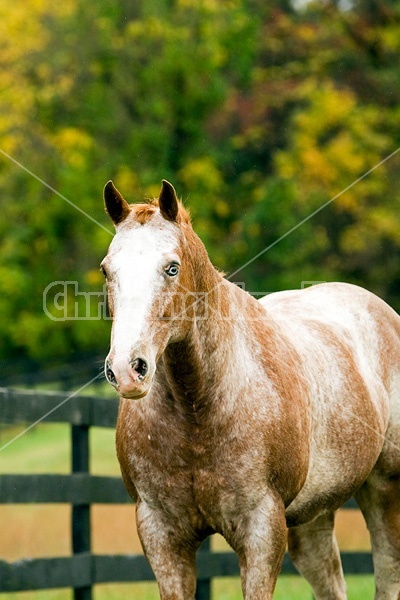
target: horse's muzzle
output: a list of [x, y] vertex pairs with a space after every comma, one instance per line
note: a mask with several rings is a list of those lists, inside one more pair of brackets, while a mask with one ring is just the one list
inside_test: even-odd
[[138, 356], [128, 360], [125, 358], [113, 358], [109, 355], [105, 362], [105, 376], [107, 380], [116, 390], [124, 398], [138, 399], [144, 397], [149, 391], [151, 382], [149, 362], [144, 358]]

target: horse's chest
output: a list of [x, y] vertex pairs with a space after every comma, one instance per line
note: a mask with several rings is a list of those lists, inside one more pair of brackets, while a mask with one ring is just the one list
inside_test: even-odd
[[258, 503], [265, 492], [266, 483], [265, 472], [262, 466], [264, 458], [258, 450], [243, 448], [239, 457], [230, 443], [220, 440], [204, 440], [194, 432], [190, 440], [171, 431], [169, 439], [162, 442], [155, 430], [147, 432], [143, 431], [129, 447], [130, 476], [141, 499], [154, 508], [163, 511], [180, 519], [185, 515], [195, 529], [206, 526], [218, 531], [226, 530], [235, 519], [237, 515], [250, 510]]
[[224, 533], [235, 526], [238, 516], [251, 512], [259, 503], [266, 490], [266, 482], [251, 476], [251, 473], [247, 473], [247, 478], [234, 476], [228, 466], [221, 463], [217, 469], [199, 468], [194, 471], [193, 482], [193, 493], [196, 506], [207, 522], [215, 530]]

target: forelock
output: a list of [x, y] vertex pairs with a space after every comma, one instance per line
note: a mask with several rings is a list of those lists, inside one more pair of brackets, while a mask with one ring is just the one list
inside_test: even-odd
[[[132, 211], [133, 220], [138, 223], [142, 225], [146, 223], [151, 220], [151, 219], [158, 210], [158, 199], [153, 199], [145, 203], [132, 204], [130, 207]], [[179, 200], [179, 207], [178, 214], [176, 219], [178, 224], [184, 223], [189, 225], [191, 221], [189, 212], [183, 205]]]

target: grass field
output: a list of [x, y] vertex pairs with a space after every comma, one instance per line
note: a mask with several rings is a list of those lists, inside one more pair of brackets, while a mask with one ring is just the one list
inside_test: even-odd
[[[0, 559], [11, 561], [26, 557], [65, 556], [71, 553], [69, 534], [70, 510], [68, 505], [27, 505], [0, 505]], [[41, 424], [31, 429], [0, 452], [0, 473], [69, 473], [70, 451], [69, 426], [56, 424], [48, 425]], [[92, 508], [93, 551], [97, 553], [137, 553], [141, 551], [134, 523], [134, 506], [118, 506], [96, 505]], [[101, 475], [119, 474], [119, 468], [115, 455], [113, 430], [92, 428], [90, 441], [91, 457], [91, 473]], [[337, 518], [336, 529], [340, 547], [345, 550], [369, 550], [369, 538], [362, 518], [357, 511], [340, 511]], [[115, 584], [96, 586], [95, 600], [117, 600], [124, 598], [135, 600], [158, 600], [157, 585], [152, 583], [137, 584]], [[275, 600], [311, 600], [312, 596], [310, 588], [302, 578], [293, 576], [281, 576], [274, 596]], [[239, 578], [220, 578], [213, 582], [213, 600], [238, 600], [242, 598]], [[347, 578], [349, 600], [373, 600], [373, 577], [352, 576]], [[66, 589], [46, 592], [28, 592], [13, 594], [0, 594], [0, 600], [72, 600], [72, 593]], [[0, 429], [0, 449], [23, 430], [23, 426]], [[226, 543], [218, 536], [214, 536], [212, 544], [214, 551], [226, 550]]]
[[[138, 600], [159, 600], [156, 584], [151, 583], [135, 584], [136, 585], [117, 584], [96, 586], [94, 596], [96, 600]], [[307, 583], [299, 577], [280, 576], [273, 600], [312, 600], [312, 595], [311, 589]], [[239, 578], [218, 578], [213, 583], [212, 591], [214, 600], [242, 600]], [[373, 600], [373, 577], [357, 576], [347, 577], [348, 593], [348, 600]], [[72, 592], [57, 590], [58, 591], [42, 592], [38, 593], [30, 592], [15, 594], [0, 594], [0, 600], [72, 600]]]

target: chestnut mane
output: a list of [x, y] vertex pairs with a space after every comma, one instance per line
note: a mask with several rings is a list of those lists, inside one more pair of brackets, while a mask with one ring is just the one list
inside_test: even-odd
[[[153, 216], [159, 207], [159, 203], [158, 199], [150, 199], [145, 203], [130, 204], [133, 213], [133, 217], [135, 221], [142, 225], [148, 222]], [[189, 211], [184, 207], [180, 200], [178, 203], [179, 208], [177, 217], [175, 222], [180, 223], [190, 224], [191, 220]]]

